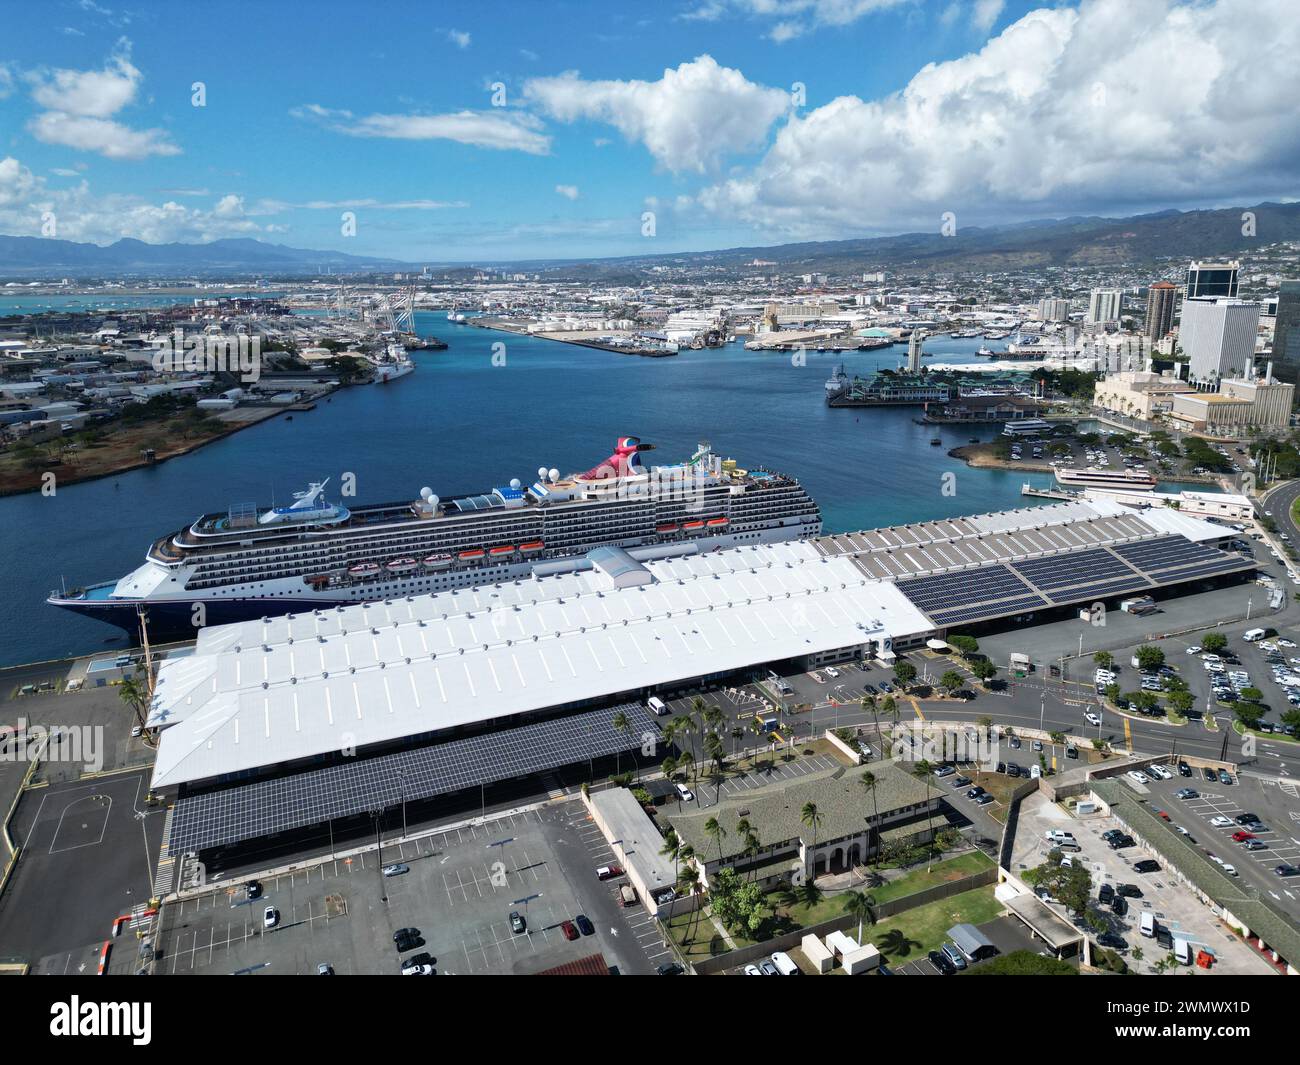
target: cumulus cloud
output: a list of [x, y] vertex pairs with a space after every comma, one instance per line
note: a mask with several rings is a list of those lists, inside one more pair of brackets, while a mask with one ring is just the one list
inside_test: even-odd
[[463, 50], [468, 48], [471, 43], [471, 34], [468, 32], [451, 29], [446, 31], [447, 39], [457, 47]]
[[576, 185], [566, 184], [558, 184], [554, 187], [556, 193], [572, 201], [576, 201], [579, 196], [579, 190]]
[[181, 149], [167, 139], [165, 132], [157, 129], [135, 130], [111, 119], [95, 118], [53, 111], [40, 113], [28, 122], [28, 131], [43, 143], [65, 146], [79, 150], [96, 152], [110, 159], [140, 159], [152, 156], [172, 156], [181, 154]]
[[351, 136], [415, 140], [444, 139], [475, 146], [503, 150], [516, 150], [539, 155], [549, 154], [551, 140], [542, 130], [542, 123], [531, 115], [499, 109], [484, 111], [465, 110], [458, 112], [431, 115], [415, 114], [372, 114], [358, 117], [348, 110], [329, 109], [314, 103], [291, 109], [292, 116], [316, 121], [334, 131]]
[[739, 16], [762, 22], [769, 26], [768, 36], [778, 44], [822, 28], [847, 26], [873, 13], [903, 4], [908, 0], [704, 0], [685, 12], [682, 17], [690, 20], [713, 21]]
[[57, 238], [103, 244], [127, 237], [154, 243], [175, 241], [202, 242], [222, 237], [265, 234], [282, 230], [283, 226], [260, 223], [249, 216], [241, 197], [230, 195], [219, 198], [213, 207], [188, 207], [169, 199], [157, 204], [135, 196], [116, 194], [96, 195], [85, 180], [67, 189], [53, 189], [15, 157], [0, 158], [0, 232], [17, 235], [42, 236], [42, 215], [47, 211], [55, 216]]
[[[971, 221], [1078, 211], [1106, 213], [1215, 199], [1292, 194], [1300, 150], [1300, 128], [1286, 119], [1300, 90], [1300, 23], [1288, 16], [1291, 0], [1218, 0], [1212, 3], [1180, 4], [1167, 0], [1092, 0], [1077, 8], [1040, 9], [1023, 16], [977, 52], [948, 62], [927, 64], [898, 94], [870, 101], [847, 95], [789, 120], [757, 166], [700, 192], [701, 204], [769, 230], [808, 236], [939, 226], [940, 214], [950, 210]], [[1135, 23], [1146, 27], [1138, 36], [1125, 31]], [[1272, 28], [1266, 41], [1257, 33], [1260, 24]]]
[[103, 68], [98, 70], [57, 69], [52, 71], [33, 71], [27, 75], [33, 101], [46, 110], [30, 119], [27, 128], [32, 135], [43, 142], [101, 154], [110, 159], [139, 159], [151, 156], [170, 156], [180, 154], [180, 149], [159, 129], [134, 129], [112, 117], [135, 100], [143, 76], [129, 59], [129, 43], [122, 40]]
[[665, 70], [659, 81], [584, 80], [577, 71], [527, 80], [523, 97], [545, 115], [567, 124], [584, 118], [605, 123], [619, 130], [628, 140], [641, 142], [661, 166], [676, 172], [692, 170], [703, 173], [716, 169], [725, 156], [761, 147], [772, 124], [789, 109], [790, 100], [785, 92], [748, 81], [740, 71], [719, 65], [711, 56], [705, 55]]

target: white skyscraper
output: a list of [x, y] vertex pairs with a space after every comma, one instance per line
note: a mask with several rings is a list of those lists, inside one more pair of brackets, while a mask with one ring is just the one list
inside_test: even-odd
[[1039, 300], [1038, 315], [1041, 321], [1066, 322], [1069, 318], [1069, 301], [1065, 299], [1053, 298], [1043, 298]]
[[1121, 294], [1120, 290], [1094, 289], [1090, 294], [1087, 322], [1098, 322], [1119, 321], [1121, 314]]
[[914, 329], [909, 337], [907, 370], [912, 373], [919, 373], [922, 365], [922, 346], [925, 332], [919, 329]]
[[1199, 297], [1184, 299], [1178, 339], [1180, 347], [1189, 358], [1190, 380], [1201, 383], [1216, 383], [1226, 378], [1253, 377], [1253, 359], [1259, 322], [1260, 307], [1257, 303], [1227, 298]]

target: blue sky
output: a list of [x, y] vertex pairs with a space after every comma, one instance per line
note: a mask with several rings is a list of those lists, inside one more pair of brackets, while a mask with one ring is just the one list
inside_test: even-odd
[[[1290, 117], [1299, 86], [1297, 29], [1284, 0], [1095, 0], [1047, 5], [1003, 0], [667, 0], [661, 3], [272, 3], [120, 4], [113, 0], [57, 0], [9, 8], [0, 49], [0, 231], [106, 243], [123, 235], [156, 242], [236, 236], [422, 261], [640, 254], [938, 228], [946, 211], [965, 224], [1291, 198], [1300, 138]], [[205, 107], [192, 106], [193, 83], [205, 85]], [[345, 210], [355, 215], [355, 236], [342, 234]]]

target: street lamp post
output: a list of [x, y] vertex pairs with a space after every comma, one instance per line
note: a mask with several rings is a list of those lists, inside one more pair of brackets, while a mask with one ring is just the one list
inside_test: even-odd
[[401, 770], [397, 770], [396, 774], [398, 779], [401, 792], [403, 839], [405, 839], [408, 834], [406, 810], [406, 782], [405, 773]]
[[380, 824], [382, 813], [382, 809], [374, 809], [370, 811], [375, 826], [377, 849], [377, 869], [380, 877], [381, 893], [381, 901], [387, 905], [386, 883], [383, 873], [382, 850], [382, 840]]

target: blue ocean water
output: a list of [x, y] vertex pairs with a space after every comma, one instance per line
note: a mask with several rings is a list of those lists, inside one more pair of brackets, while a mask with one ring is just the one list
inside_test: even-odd
[[[308, 412], [273, 419], [156, 467], [60, 488], [53, 497], [30, 494], [0, 499], [0, 558], [6, 559], [5, 610], [0, 613], [0, 664], [27, 662], [124, 644], [118, 630], [44, 604], [50, 589], [118, 578], [141, 563], [151, 541], [199, 516], [240, 502], [286, 503], [310, 481], [331, 477], [330, 493], [345, 472], [356, 474], [356, 503], [414, 499], [425, 484], [441, 495], [487, 489], [517, 476], [528, 484], [542, 465], [566, 472], [590, 468], [609, 454], [617, 436], [636, 435], [659, 446], [650, 461], [679, 461], [704, 440], [743, 467], [765, 465], [798, 477], [821, 506], [829, 532], [1022, 506], [1022, 473], [970, 469], [945, 451], [996, 430], [918, 426], [915, 407], [877, 410], [829, 409], [823, 385], [838, 363], [859, 374], [898, 364], [903, 348], [849, 355], [808, 353], [806, 366], [793, 366], [789, 354], [746, 352], [741, 344], [654, 360], [449, 324], [442, 312], [417, 315], [417, 329], [448, 341], [448, 351], [414, 353], [417, 372], [390, 384], [347, 389]], [[972, 361], [980, 340], [937, 339], [926, 345], [938, 361]], [[504, 365], [493, 365], [493, 344], [504, 344]]]

